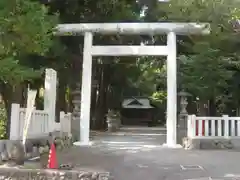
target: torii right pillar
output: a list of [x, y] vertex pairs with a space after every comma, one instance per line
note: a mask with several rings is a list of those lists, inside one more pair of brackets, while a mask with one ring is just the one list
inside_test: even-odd
[[167, 135], [166, 142], [165, 146], [170, 147], [176, 148], [177, 146], [181, 147], [180, 145], [176, 145], [177, 139], [177, 135], [176, 131], [177, 127], [177, 60], [176, 62], [177, 57], [176, 38], [176, 33], [174, 32], [169, 32], [167, 35], [167, 46], [168, 50], [167, 63], [167, 124], [166, 122], [167, 128]]

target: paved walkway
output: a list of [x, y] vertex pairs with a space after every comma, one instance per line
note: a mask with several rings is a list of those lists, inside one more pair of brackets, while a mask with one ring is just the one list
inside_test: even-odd
[[219, 151], [188, 151], [181, 149], [166, 149], [161, 146], [165, 139], [165, 130], [160, 128], [153, 129], [138, 129], [134, 131], [128, 129], [122, 130], [126, 133], [110, 134], [107, 135], [102, 133], [93, 138], [95, 143], [90, 147], [75, 147], [63, 153], [59, 156], [60, 163], [71, 163], [75, 165], [95, 167], [109, 171], [114, 176], [115, 180], [144, 180], [148, 179], [153, 180], [184, 180], [190, 179], [195, 180], [216, 179], [227, 180], [240, 179], [240, 152], [223, 150]]

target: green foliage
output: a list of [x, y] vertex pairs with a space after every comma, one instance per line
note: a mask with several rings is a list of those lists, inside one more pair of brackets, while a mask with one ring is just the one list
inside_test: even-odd
[[206, 51], [196, 55], [186, 56], [182, 55], [179, 59], [181, 63], [180, 68], [179, 76], [181, 87], [186, 90], [195, 95], [204, 99], [208, 99], [221, 93], [223, 88], [226, 88], [228, 85], [228, 80], [232, 78], [234, 72], [226, 68], [228, 64], [222, 56], [218, 56], [219, 52], [211, 49], [206, 49]]
[[[235, 32], [231, 21], [240, 17], [240, 1], [216, 0], [209, 1], [201, 0], [173, 0], [168, 3], [160, 3], [154, 7], [148, 8], [144, 19], [151, 20], [155, 20], [173, 22], [208, 22], [211, 26], [211, 34], [207, 36], [203, 36], [197, 35], [185, 37], [178, 37], [178, 53], [182, 55], [179, 58], [179, 74], [178, 79], [179, 87], [187, 90], [202, 99], [208, 99], [212, 97], [218, 97], [225, 98], [223, 96], [226, 90], [231, 86], [229, 83], [239, 67], [240, 62], [238, 57], [239, 53], [239, 34]], [[161, 76], [155, 74], [153, 69], [147, 68], [148, 73], [144, 73], [149, 77], [153, 76], [156, 80], [151, 80], [153, 85], [156, 81], [161, 84], [159, 85], [164, 87], [164, 82], [166, 77], [166, 73], [158, 73], [163, 75]], [[141, 66], [156, 63], [156, 59], [146, 58]], [[155, 37], [156, 43], [163, 43], [163, 38], [161, 37]], [[155, 70], [160, 69], [164, 66], [160, 64], [157, 66], [152, 66]], [[153, 94], [156, 96], [157, 92]], [[229, 67], [235, 67], [234, 69]]]
[[166, 95], [167, 97], [166, 91], [156, 91], [158, 92], [154, 92], [151, 97], [151, 99], [155, 102], [159, 103], [163, 103], [166, 99]]
[[[178, 37], [179, 71], [178, 81], [179, 85], [179, 90], [183, 88], [202, 99], [208, 99], [214, 97], [217, 99], [237, 99], [239, 92], [239, 69], [240, 71], [239, 50], [240, 41], [239, 34], [233, 29], [232, 20], [240, 18], [240, 1], [218, 0], [172, 0], [166, 3], [147, 3], [146, 16], [140, 18], [140, 13], [141, 5], [137, 4], [135, 0], [128, 1], [124, 0], [73, 0], [69, 1], [59, 0], [51, 0], [49, 6], [52, 14], [59, 11], [61, 23], [98, 22], [120, 22], [143, 21], [184, 22], [209, 22], [211, 25], [211, 34], [207, 36], [196, 35], [192, 36]], [[41, 56], [50, 55], [56, 57], [61, 56], [54, 65], [60, 72], [70, 76], [68, 79], [73, 79], [71, 72], [75, 66], [74, 62], [69, 60], [72, 54], [77, 55], [81, 54], [80, 49], [83, 45], [83, 37], [67, 37], [61, 38], [68, 51], [57, 41], [52, 38], [52, 29], [57, 24], [57, 15], [50, 16], [46, 7], [32, 0], [0, 0], [0, 21], [1, 25], [0, 30], [0, 80], [13, 84], [37, 77], [42, 72], [39, 67], [45, 67], [40, 62], [37, 70], [31, 68], [41, 60], [34, 57], [30, 62], [23, 59], [29, 54], [36, 54]], [[165, 103], [166, 95], [166, 72], [165, 59], [153, 57], [139, 57], [134, 65], [132, 58], [127, 58], [118, 58], [112, 59], [98, 58], [100, 63], [96, 63], [102, 68], [110, 74], [108, 90], [115, 94], [112, 96], [120, 99], [124, 91], [131, 91], [136, 94], [150, 96], [152, 100], [158, 103]], [[119, 35], [113, 36], [102, 36], [96, 35], [94, 39], [98, 44], [139, 44], [141, 39], [149, 44], [165, 44], [165, 37], [161, 36], [143, 36], [130, 36], [124, 37]], [[126, 61], [131, 62], [122, 66], [118, 64]], [[81, 70], [76, 68], [77, 73]]]
[[0, 62], [1, 69], [0, 70], [0, 77], [1, 81], [4, 81], [9, 83], [12, 84], [19, 82], [23, 82], [25, 80], [30, 80], [37, 77], [41, 74], [42, 70], [35, 70], [31, 68], [29, 68], [25, 66], [20, 65], [15, 59], [14, 57], [6, 57], [8, 58], [1, 59]]
[[56, 26], [57, 22], [57, 16], [52, 16], [48, 15], [48, 9], [43, 5], [31, 0], [2, 0], [0, 3], [0, 25], [1, 23], [0, 32], [0, 64], [2, 68], [0, 70], [0, 76], [2, 81], [8, 82], [12, 84], [33, 78], [40, 75], [41, 71], [36, 71], [26, 66], [22, 65], [21, 61], [29, 54], [35, 54], [42, 55], [46, 54], [53, 43], [53, 38], [52, 29]]
[[237, 48], [240, 41], [238, 39], [239, 35], [236, 34], [233, 28], [231, 21], [240, 16], [240, 10], [239, 12], [240, 3], [236, 1], [218, 0], [208, 1], [199, 0], [195, 1], [187, 1], [183, 3], [179, 1], [169, 9], [175, 8], [180, 9], [177, 14], [171, 13], [170, 18], [179, 17], [181, 12], [182, 16], [186, 15], [186, 21], [210, 22], [211, 26], [211, 35], [204, 37], [191, 36], [189, 41], [183, 43], [190, 53], [180, 56], [180, 79], [181, 87], [189, 91], [193, 94], [203, 99], [207, 100], [212, 97], [217, 97], [221, 96], [221, 99], [226, 99], [227, 95], [224, 97], [225, 92], [230, 86], [229, 82], [232, 78], [236, 70], [228, 67], [239, 65], [239, 60], [235, 54], [239, 52], [239, 48]]

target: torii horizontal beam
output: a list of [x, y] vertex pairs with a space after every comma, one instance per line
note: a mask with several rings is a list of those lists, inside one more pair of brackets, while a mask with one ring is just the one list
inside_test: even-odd
[[147, 46], [141, 45], [139, 46], [92, 46], [91, 51], [92, 56], [167, 56], [168, 54], [168, 50], [167, 46]]
[[105, 34], [146, 34], [156, 34], [154, 35], [162, 34], [166, 34], [170, 32], [173, 32], [179, 35], [202, 34], [209, 34], [210, 32], [210, 27], [209, 23], [169, 23], [160, 22], [156, 23], [92, 23], [70, 24], [60, 24], [56, 27], [56, 31], [55, 34], [57, 35], [64, 36], [68, 36], [84, 34], [86, 32], [98, 33]]

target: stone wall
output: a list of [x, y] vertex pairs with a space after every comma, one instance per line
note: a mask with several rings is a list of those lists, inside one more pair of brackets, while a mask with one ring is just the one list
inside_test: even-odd
[[69, 170], [64, 170], [34, 169], [13, 168], [3, 167], [2, 169], [0, 166], [0, 179], [23, 180], [28, 180], [37, 179], [46, 180], [50, 179], [59, 180], [65, 179], [63, 180], [113, 180], [113, 179], [108, 172], [100, 171], [93, 169], [84, 169], [84, 168]]
[[218, 138], [214, 139], [196, 139], [184, 138], [183, 141], [183, 147], [186, 149], [221, 149], [231, 149], [240, 150], [240, 139], [229, 139], [221, 138], [223, 139]]
[[22, 145], [21, 141], [13, 140], [0, 140], [0, 164], [4, 164], [6, 162], [14, 160], [12, 159], [14, 158], [18, 158], [20, 163], [21, 162], [32, 157], [41, 156], [41, 154], [48, 154], [50, 147], [51, 143], [54, 141], [57, 150], [63, 150], [64, 148], [68, 148], [72, 146], [72, 137], [68, 133], [56, 132], [58, 131], [51, 133], [50, 132], [49, 136], [43, 137], [36, 139], [27, 139], [25, 147], [26, 154], [21, 150]]
[[[48, 180], [48, 179], [63, 180], [113, 180], [112, 176], [108, 172], [94, 168], [84, 168], [80, 166], [75, 167], [71, 165], [66, 164], [62, 164], [56, 169], [48, 169], [42, 164], [46, 164], [48, 160], [48, 156], [49, 152], [46, 153], [46, 147], [47, 146], [54, 141], [56, 148], [60, 150], [66, 148], [70, 147], [72, 144], [71, 137], [67, 134], [59, 132], [52, 132], [47, 138], [41, 139], [34, 139], [30, 140], [28, 139], [26, 147], [28, 149], [28, 153], [32, 155], [33, 150], [31, 149], [37, 148], [38, 152], [40, 155], [40, 162], [36, 161], [24, 161], [30, 157], [24, 157], [24, 153], [22, 149], [23, 147], [20, 141], [2, 140], [0, 144], [6, 147], [2, 146], [1, 152], [1, 158], [5, 152], [7, 159], [0, 163], [0, 179], [23, 180], [29, 180], [35, 179]], [[17, 147], [21, 147], [21, 153], [18, 148], [17, 154], [14, 150], [13, 146]], [[15, 162], [16, 154], [19, 156], [22, 155], [20, 159], [20, 164], [17, 160]], [[49, 148], [47, 148], [47, 151], [49, 151]]]

